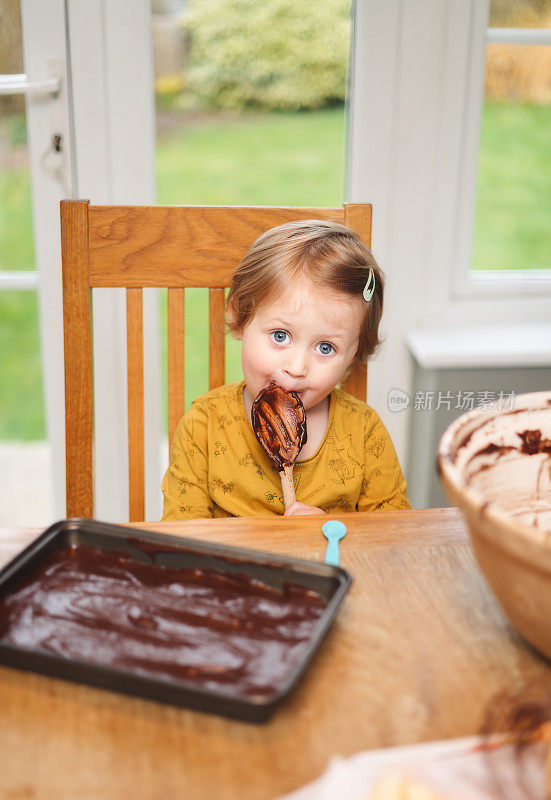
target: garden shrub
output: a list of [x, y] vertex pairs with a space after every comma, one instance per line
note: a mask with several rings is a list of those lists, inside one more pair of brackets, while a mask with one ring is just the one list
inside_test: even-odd
[[186, 79], [188, 87], [200, 101], [210, 106], [228, 108], [254, 107], [278, 110], [314, 109], [342, 102], [345, 97], [348, 36], [349, 30], [349, 0], [302, 0], [190, 0], [183, 20], [190, 47]]

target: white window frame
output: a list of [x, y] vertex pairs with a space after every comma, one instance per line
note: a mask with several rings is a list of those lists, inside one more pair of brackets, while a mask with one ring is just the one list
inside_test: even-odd
[[[479, 129], [473, 129], [473, 112], [482, 99], [482, 58], [487, 32], [489, 0], [356, 0], [354, 12], [354, 45], [348, 130], [347, 200], [373, 203], [373, 250], [388, 278], [381, 331], [385, 341], [368, 369], [368, 402], [378, 411], [389, 430], [402, 465], [407, 463], [411, 410], [393, 414], [388, 407], [388, 393], [396, 387], [411, 393], [414, 363], [408, 343], [413, 332], [428, 331], [436, 341], [445, 334], [460, 343], [467, 330], [474, 328], [542, 324], [551, 320], [551, 293], [502, 289], [496, 279], [488, 292], [458, 292], [456, 287], [458, 254], [462, 236], [465, 248], [470, 246]], [[466, 155], [471, 154], [470, 174], [465, 176]], [[466, 219], [469, 244], [464, 241]], [[478, 64], [472, 62], [476, 51], [479, 55]], [[474, 94], [476, 74], [479, 84]], [[462, 209], [463, 222], [457, 219]], [[470, 129], [469, 143], [464, 139]]]
[[475, 14], [472, 18], [469, 63], [463, 137], [464, 145], [462, 181], [458, 194], [457, 225], [457, 245], [454, 250], [455, 260], [452, 266], [453, 276], [453, 294], [457, 299], [488, 295], [510, 295], [539, 296], [543, 292], [551, 295], [551, 269], [533, 269], [473, 270], [470, 266], [475, 216], [481, 121], [484, 96], [487, 45], [499, 43], [521, 46], [551, 46], [551, 29], [489, 28], [487, 24], [483, 27], [480, 23], [480, 18]]

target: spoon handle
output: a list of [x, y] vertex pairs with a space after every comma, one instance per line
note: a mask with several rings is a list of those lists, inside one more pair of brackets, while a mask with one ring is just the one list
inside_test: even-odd
[[339, 566], [340, 562], [339, 541], [338, 539], [330, 538], [327, 545], [325, 557], [325, 563], [337, 566]]
[[293, 466], [285, 466], [281, 472], [279, 473], [281, 481], [283, 493], [285, 509], [287, 510], [291, 503], [296, 500], [293, 479]]

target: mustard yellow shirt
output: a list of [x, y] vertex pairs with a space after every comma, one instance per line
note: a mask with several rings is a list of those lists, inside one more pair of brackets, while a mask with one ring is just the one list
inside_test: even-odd
[[[266, 516], [284, 514], [284, 504], [279, 474], [258, 442], [248, 419], [243, 400], [244, 381], [219, 387], [197, 399], [180, 421], [171, 446], [169, 466], [163, 480], [164, 506], [163, 519], [175, 519], [238, 516]], [[328, 512], [410, 508], [406, 493], [406, 484], [390, 437], [382, 421], [373, 409], [338, 388], [331, 392], [328, 425], [323, 441], [314, 456], [295, 463], [293, 474], [297, 500]]]

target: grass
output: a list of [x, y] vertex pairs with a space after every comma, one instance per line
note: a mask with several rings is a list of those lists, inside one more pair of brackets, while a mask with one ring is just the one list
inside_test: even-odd
[[[343, 108], [337, 108], [313, 113], [245, 115], [241, 117], [204, 120], [160, 136], [157, 151], [158, 203], [338, 205], [342, 202]], [[548, 146], [551, 127], [551, 107], [487, 103], [483, 115], [473, 259], [473, 268], [548, 268], [551, 264], [551, 152]], [[39, 346], [37, 301], [33, 292], [0, 292], [0, 439], [33, 439], [45, 437]], [[13, 169], [0, 176], [0, 269], [29, 268], [33, 263], [29, 177], [26, 169]], [[188, 333], [186, 345], [188, 399], [207, 390], [204, 366], [207, 356], [206, 318], [207, 298], [203, 290], [188, 291], [186, 312]], [[240, 345], [232, 339], [229, 343], [227, 380], [240, 378]], [[166, 346], [162, 358], [166, 365]]]
[[35, 266], [34, 246], [33, 241], [30, 179], [28, 169], [5, 170], [0, 176], [0, 270], [34, 270]]
[[1, 291], [0, 299], [0, 439], [32, 440], [45, 438], [45, 427], [38, 322], [38, 301], [36, 292], [27, 292]]
[[551, 125], [551, 106], [542, 106], [486, 102], [482, 119], [472, 265], [474, 269], [551, 269]]
[[201, 204], [302, 205], [340, 204], [342, 200], [343, 108], [309, 113], [246, 115], [230, 123], [223, 121], [196, 125], [184, 131], [167, 135], [160, 140], [157, 152], [158, 201], [162, 204], [195, 203]]

